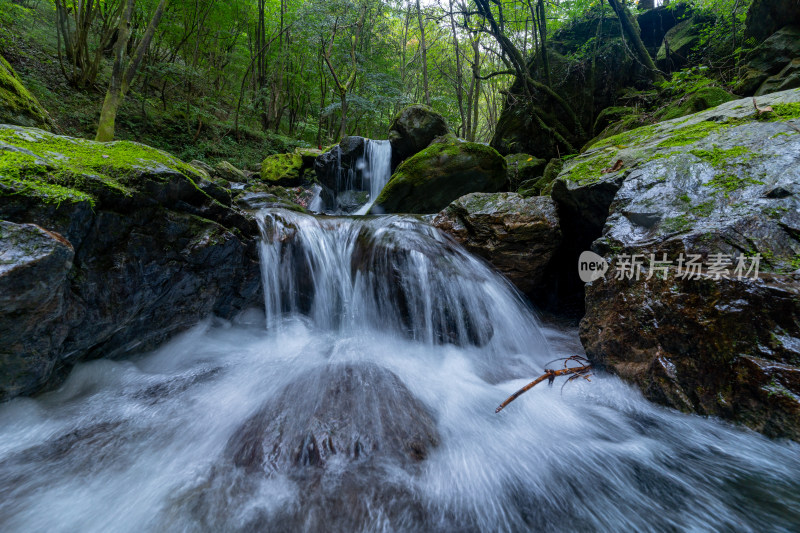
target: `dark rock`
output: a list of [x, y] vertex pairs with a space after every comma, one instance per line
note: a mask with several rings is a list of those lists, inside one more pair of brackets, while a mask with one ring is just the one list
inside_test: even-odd
[[754, 96], [760, 96], [771, 93], [800, 87], [800, 56], [789, 62], [782, 71], [775, 75], [767, 78], [762, 84], [756, 92]]
[[[746, 96], [753, 95], [759, 90], [769, 77], [777, 75], [790, 64], [793, 59], [800, 57], [800, 25], [786, 25], [771, 35], [748, 54], [740, 76], [740, 80], [734, 89], [736, 93]], [[769, 84], [774, 87], [774, 81]]]
[[[800, 136], [786, 122], [800, 116], [800, 89], [759, 97], [758, 106], [771, 106], [774, 111], [757, 116], [751, 99], [733, 101], [684, 119], [668, 121], [634, 130], [600, 142], [566, 164], [554, 187], [566, 241], [599, 237], [591, 247], [611, 264], [608, 274], [586, 286], [586, 317], [582, 323], [582, 339], [590, 360], [637, 384], [648, 398], [679, 409], [730, 418], [767, 434], [800, 439], [800, 366], [800, 329], [798, 264], [800, 239]], [[695, 254], [704, 265], [701, 279], [678, 278], [677, 261]], [[640, 280], [620, 279], [621, 257], [639, 254], [643, 262]], [[748, 267], [759, 253], [762, 271], [771, 271], [757, 279], [739, 279], [734, 268], [740, 261]], [[721, 254], [729, 262], [728, 278], [716, 279], [709, 268]], [[659, 273], [648, 268], [651, 258], [664, 258], [674, 263]]]
[[[525, 95], [520, 80], [515, 80], [510, 89], [490, 144], [502, 154], [525, 153], [548, 160], [576, 151], [592, 138], [592, 128], [599, 112], [608, 107], [619, 105], [621, 89], [627, 87], [644, 88], [650, 85], [648, 72], [629, 54], [621, 37], [618, 21], [614, 17], [592, 13], [555, 32], [549, 42], [548, 53], [553, 91], [567, 102], [577, 116], [577, 124], [557, 100], [544, 91], [532, 90], [532, 99]], [[602, 23], [601, 46], [598, 50], [594, 73], [592, 77], [592, 54], [582, 55], [581, 50], [586, 42], [596, 37]], [[545, 83], [541, 59], [535, 56], [527, 65], [533, 80]]]
[[541, 177], [548, 161], [536, 158], [527, 154], [513, 154], [505, 157], [507, 164], [508, 186], [511, 191], [516, 190], [520, 185], [523, 182]]
[[24, 86], [14, 70], [4, 58], [0, 55], [0, 123], [15, 124], [40, 128], [47, 130], [52, 129], [53, 123], [48, 114], [32, 94]]
[[[660, 6], [654, 9], [652, 7], [652, 2], [650, 2], [651, 6], [645, 12], [641, 13], [636, 17], [640, 30], [640, 35], [644, 45], [648, 50], [651, 56], [655, 56], [667, 33], [670, 30], [688, 15], [690, 7], [687, 3], [681, 3], [674, 6]], [[642, 2], [638, 3], [639, 10], [643, 8]]]
[[65, 297], [58, 299], [57, 278], [41, 281], [52, 289], [52, 299], [40, 309], [25, 308], [15, 319], [29, 325], [60, 305], [60, 311], [53, 313], [44, 336], [37, 330], [20, 330], [17, 345], [25, 349], [15, 352], [16, 367], [27, 365], [24, 388], [6, 367], [0, 369], [0, 397], [31, 393], [61, 378], [78, 361], [93, 357], [112, 356], [150, 349], [212, 313], [228, 318], [246, 306], [259, 305], [260, 278], [256, 245], [249, 236], [259, 234], [255, 222], [216, 198], [225, 199], [220, 188], [188, 165], [159, 150], [129, 142], [101, 143], [53, 135], [39, 130], [0, 125], [0, 219], [19, 224], [32, 223], [64, 237], [64, 246], [75, 250], [73, 264], [66, 274]]
[[393, 166], [397, 166], [400, 162], [424, 149], [437, 137], [447, 134], [449, 130], [443, 116], [427, 106], [420, 104], [416, 104], [404, 108], [394, 119], [390, 127], [389, 138], [392, 145], [392, 152]]
[[554, 255], [561, 243], [561, 232], [554, 202], [548, 197], [524, 198], [516, 193], [472, 193], [457, 199], [435, 217], [433, 225], [450, 235], [472, 253], [484, 258], [513, 283], [521, 292], [534, 297], [544, 292], [543, 283]]
[[754, 0], [747, 13], [745, 24], [745, 38], [751, 37], [761, 42], [786, 25], [800, 25], [800, 7], [795, 0]]
[[[410, 482], [421, 471], [425, 459], [439, 442], [434, 418], [421, 402], [413, 396], [396, 375], [373, 364], [353, 363], [324, 367], [288, 385], [276, 399], [263, 407], [234, 432], [221, 456], [203, 483], [181, 494], [182, 509], [204, 530], [233, 531], [357, 531], [374, 524], [377, 512], [383, 525], [392, 524], [392, 529], [414, 530], [427, 528], [426, 512]], [[252, 509], [252, 493], [269, 480], [290, 482], [298, 488], [295, 504], [270, 510]]]
[[357, 164], [364, 154], [366, 139], [362, 137], [348, 136], [330, 150], [317, 157], [314, 164], [316, 176], [320, 183], [335, 194], [342, 190], [350, 189], [353, 183], [360, 182], [360, 175], [358, 171]]
[[55, 362], [49, 355], [60, 347], [68, 333], [64, 318], [69, 309], [67, 275], [71, 269], [74, 252], [72, 245], [61, 236], [33, 224], [17, 224], [0, 220], [0, 338], [4, 339], [0, 347], [0, 400], [34, 391], [41, 386], [52, 371]]
[[427, 148], [403, 162], [397, 169], [377, 199], [372, 212], [377, 213], [434, 213], [446, 207], [450, 202], [463, 195], [472, 192], [494, 192], [502, 189], [506, 181], [506, 161], [493, 149], [483, 144], [455, 141], [433, 143]]

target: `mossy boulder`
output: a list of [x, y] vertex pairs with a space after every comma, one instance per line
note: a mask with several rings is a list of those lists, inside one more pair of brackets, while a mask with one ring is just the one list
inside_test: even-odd
[[449, 130], [444, 117], [428, 106], [420, 104], [414, 104], [400, 111], [391, 124], [388, 137], [392, 145], [393, 161], [395, 166], [407, 158], [419, 152], [426, 147], [437, 137], [447, 134]]
[[294, 153], [277, 154], [269, 156], [263, 160], [261, 170], [261, 180], [269, 184], [285, 186], [295, 186], [300, 185], [303, 181], [306, 166], [302, 155], [296, 152]]
[[[793, 340], [800, 338], [800, 188], [800, 135], [791, 124], [800, 118], [800, 88], [757, 98], [758, 107], [773, 109], [758, 115], [751, 98], [732, 101], [699, 113], [643, 127], [602, 140], [566, 163], [553, 187], [552, 197], [559, 205], [562, 227], [572, 255], [564, 258], [564, 264], [575, 264], [582, 250], [593, 249], [611, 265], [607, 274], [586, 287], [586, 315], [581, 325], [581, 338], [590, 360], [638, 386], [649, 399], [681, 410], [733, 419], [768, 435], [800, 439], [800, 346]], [[629, 257], [642, 258], [641, 268], [624, 277], [616, 275]], [[686, 260], [695, 256], [701, 274], [686, 279]], [[760, 258], [760, 277], [735, 268], [753, 268], [755, 258]]]
[[680, 69], [689, 63], [691, 54], [696, 45], [700, 42], [702, 30], [710, 22], [705, 18], [698, 15], [681, 22], [668, 31], [656, 55], [656, 63], [659, 68], [667, 72], [672, 72]]
[[534, 157], [528, 154], [512, 154], [505, 157], [507, 164], [508, 185], [510, 190], [516, 190], [522, 182], [538, 178], [542, 175], [547, 162], [546, 160]]
[[762, 84], [756, 92], [754, 96], [762, 96], [774, 92], [800, 87], [800, 56], [789, 62], [777, 75], [768, 77]]
[[0, 123], [14, 124], [35, 127], [48, 130], [52, 129], [52, 120], [33, 95], [23, 85], [16, 73], [8, 62], [0, 55]]
[[56, 135], [37, 129], [0, 124], [0, 220], [10, 223], [2, 228], [0, 257], [12, 258], [16, 270], [0, 290], [0, 336], [11, 341], [0, 346], [0, 401], [57, 383], [75, 363], [88, 358], [123, 355], [133, 349], [148, 350], [212, 313], [230, 317], [245, 307], [259, 304], [260, 281], [257, 250], [250, 236], [259, 234], [255, 222], [231, 207], [229, 192], [205, 178], [199, 171], [164, 152], [133, 142], [100, 143]]
[[637, 112], [635, 108], [627, 106], [612, 106], [602, 110], [598, 115], [593, 126], [593, 131], [595, 135], [599, 134], [609, 126], [622, 120], [629, 116], [637, 114]]
[[[745, 96], [753, 95], [759, 91], [765, 95], [768, 89], [760, 90], [769, 77], [778, 75], [796, 58], [800, 57], [800, 25], [787, 25], [779, 29], [747, 54], [740, 76], [734, 90], [738, 94]], [[770, 85], [776, 88], [781, 84], [775, 84], [773, 80]]]
[[399, 166], [386, 186], [378, 197], [372, 209], [372, 213], [434, 213], [442, 209], [458, 197], [471, 192], [495, 192], [502, 189], [506, 181], [506, 161], [496, 150], [481, 144], [454, 140], [448, 142], [432, 143], [429, 147], [408, 159]]
[[516, 191], [524, 198], [543, 195], [545, 196], [550, 195], [552, 184], [563, 167], [564, 161], [559, 158], [553, 158], [547, 164], [543, 172], [542, 176], [523, 182]]
[[658, 120], [668, 120], [685, 116], [715, 107], [736, 98], [722, 88], [710, 86], [706, 86], [683, 96], [665, 108], [658, 116]]
[[214, 170], [212, 176], [223, 179], [229, 182], [236, 182], [240, 183], [248, 181], [245, 173], [227, 161], [221, 161], [214, 166]]

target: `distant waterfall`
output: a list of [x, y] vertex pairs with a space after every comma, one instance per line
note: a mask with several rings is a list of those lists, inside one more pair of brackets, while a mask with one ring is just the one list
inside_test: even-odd
[[363, 170], [362, 185], [364, 189], [369, 191], [369, 201], [354, 214], [363, 215], [367, 213], [391, 177], [391, 143], [387, 140], [367, 140], [366, 143], [364, 156], [358, 164]]

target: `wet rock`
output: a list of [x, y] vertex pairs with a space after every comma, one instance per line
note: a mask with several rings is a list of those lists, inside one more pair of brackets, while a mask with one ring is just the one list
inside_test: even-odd
[[0, 336], [3, 340], [0, 351], [0, 400], [36, 390], [52, 371], [56, 361], [47, 356], [62, 344], [68, 332], [63, 319], [69, 308], [67, 275], [71, 269], [74, 252], [72, 245], [61, 236], [33, 224], [16, 224], [0, 220]]
[[416, 104], [404, 108], [394, 119], [390, 127], [389, 138], [392, 145], [392, 153], [393, 167], [396, 167], [399, 163], [424, 149], [437, 137], [447, 134], [449, 130], [443, 116], [427, 106], [420, 104]]
[[377, 199], [372, 209], [372, 213], [434, 213], [446, 207], [450, 202], [463, 195], [472, 192], [494, 192], [503, 188], [506, 182], [506, 160], [492, 148], [476, 143], [463, 142], [457, 139], [446, 142], [433, 143], [427, 148], [403, 162], [397, 169]]
[[[751, 99], [734, 101], [680, 120], [666, 121], [603, 140], [568, 162], [555, 184], [552, 198], [558, 202], [565, 239], [588, 249], [588, 240], [599, 237], [591, 247], [612, 265], [606, 276], [587, 285], [582, 337], [589, 358], [637, 384], [650, 399], [678, 408], [733, 419], [773, 436], [800, 437], [798, 372], [800, 327], [797, 309], [798, 276], [792, 274], [800, 265], [800, 136], [788, 123], [800, 117], [800, 89], [759, 97], [757, 104], [774, 110], [757, 116]], [[679, 279], [677, 261], [694, 254], [703, 265], [702, 279]], [[636, 254], [643, 263], [640, 280], [616, 279], [623, 266], [621, 258]], [[735, 266], [751, 267], [754, 256], [761, 256], [761, 270], [770, 272], [761, 279], [738, 279]], [[674, 262], [664, 270], [649, 270], [650, 260], [665, 258]], [[727, 279], [714, 275], [713, 265], [724, 259]]]
[[360, 182], [360, 174], [358, 174], [357, 162], [363, 157], [365, 148], [366, 139], [362, 137], [348, 136], [330, 150], [317, 157], [314, 164], [316, 176], [320, 183], [335, 194], [339, 191], [349, 188], [347, 182]]
[[[413, 487], [413, 477], [419, 474], [425, 459], [439, 441], [433, 416], [394, 373], [370, 363], [350, 363], [323, 367], [299, 378], [234, 432], [220, 458], [204, 484], [179, 496], [184, 509], [204, 530], [251, 531], [255, 530], [354, 531], [373, 528], [376, 518], [399, 529], [418, 529], [425, 524], [426, 513]], [[290, 483], [297, 487], [296, 504], [269, 509], [249, 508], [253, 492], [266, 483]], [[348, 512], [339, 512], [345, 505]]]
[[472, 253], [484, 258], [506, 277], [522, 292], [530, 296], [540, 295], [544, 290], [543, 284], [555, 253], [561, 243], [561, 234], [555, 204], [550, 197], [538, 197], [526, 198], [514, 193], [473, 193], [462, 197], [452, 203], [435, 217], [433, 225], [450, 235]]
[[[21, 333], [17, 358], [31, 368], [26, 387], [16, 387], [13, 376], [0, 369], [0, 397], [31, 393], [61, 378], [77, 362], [88, 358], [121, 355], [131, 350], [148, 350], [213, 312], [228, 318], [242, 308], [259, 303], [260, 279], [256, 246], [251, 237], [258, 232], [255, 222], [230, 206], [230, 194], [184, 163], [163, 152], [131, 142], [100, 143], [64, 137], [22, 127], [0, 126], [0, 219], [19, 224], [35, 224], [61, 236], [76, 253], [67, 274], [67, 287], [61, 310], [47, 328], [59, 337], [39, 351], [35, 331]], [[32, 323], [41, 311], [29, 309], [17, 318], [23, 323]]]
[[24, 86], [12, 66], [0, 55], [0, 123], [17, 124], [23, 126], [30, 126], [50, 130], [53, 124], [48, 114], [32, 94]]

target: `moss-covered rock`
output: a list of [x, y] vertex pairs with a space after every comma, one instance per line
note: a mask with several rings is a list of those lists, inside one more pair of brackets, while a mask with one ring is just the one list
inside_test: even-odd
[[293, 186], [300, 185], [303, 180], [305, 167], [303, 156], [296, 152], [294, 153], [278, 154], [269, 156], [263, 160], [261, 170], [261, 180], [269, 184], [285, 186]]
[[247, 177], [244, 172], [227, 161], [221, 161], [214, 166], [214, 171], [211, 175], [225, 180], [228, 182], [236, 182], [241, 183], [247, 181]]
[[480, 144], [452, 140], [448, 142], [433, 143], [427, 148], [408, 159], [399, 166], [386, 186], [381, 193], [372, 209], [372, 213], [434, 213], [443, 208], [458, 197], [471, 192], [494, 192], [500, 190], [506, 182], [506, 160], [490, 147]]
[[683, 96], [679, 99], [668, 106], [658, 115], [658, 120], [668, 120], [681, 117], [708, 109], [717, 106], [734, 99], [732, 95], [720, 87], [706, 86]]
[[[745, 62], [741, 67], [741, 73], [734, 90], [737, 94], [748, 96], [760, 91], [762, 95], [770, 92], [767, 87], [761, 92], [760, 89], [769, 77], [778, 75], [794, 59], [800, 57], [800, 25], [788, 25], [779, 29], [747, 54]], [[770, 85], [776, 90], [780, 84], [776, 85], [773, 80]]]
[[[572, 265], [581, 251], [591, 248], [610, 262], [609, 274], [586, 287], [586, 312], [580, 335], [590, 359], [639, 386], [649, 399], [683, 410], [733, 419], [772, 436], [786, 436], [800, 441], [800, 347], [792, 340], [800, 337], [800, 243], [800, 134], [788, 122], [800, 119], [800, 88], [759, 97], [756, 104], [773, 110], [758, 114], [751, 98], [733, 101], [690, 116], [654, 124], [602, 140], [568, 162], [554, 184], [552, 196], [558, 203], [566, 243], [574, 243], [573, 255], [563, 260]], [[641, 258], [641, 270], [634, 266], [629, 277], [618, 276], [628, 258]], [[688, 278], [687, 261], [693, 257], [701, 272]], [[760, 277], [745, 273], [759, 257]], [[774, 391], [788, 393], [779, 399]]]
[[400, 111], [391, 124], [388, 138], [392, 144], [393, 162], [395, 166], [405, 159], [417, 153], [426, 147], [437, 137], [447, 134], [448, 130], [447, 124], [443, 116], [428, 106], [420, 104], [413, 104]]
[[257, 235], [256, 223], [231, 207], [229, 192], [206, 179], [199, 171], [164, 152], [132, 142], [102, 143], [54, 135], [38, 129], [0, 124], [0, 219], [9, 222], [0, 229], [0, 257], [12, 259], [17, 271], [0, 283], [0, 336], [11, 342], [0, 344], [0, 400], [31, 393], [58, 381], [75, 363], [86, 358], [121, 355], [132, 349], [147, 350], [212, 313], [230, 317], [244, 307], [258, 304], [260, 280], [256, 247], [246, 235]]
[[0, 55], [0, 123], [13, 124], [36, 127], [48, 130], [52, 129], [52, 120], [36, 99], [23, 85], [21, 81], [11, 66], [4, 58]]
[[700, 40], [702, 29], [710, 21], [698, 16], [696, 16], [681, 22], [668, 31], [656, 55], [656, 63], [659, 68], [668, 72], [679, 70], [689, 63], [691, 53]]
[[542, 175], [547, 162], [546, 160], [534, 157], [528, 154], [513, 154], [505, 157], [507, 164], [508, 185], [510, 190], [516, 190], [523, 182], [538, 178]]

